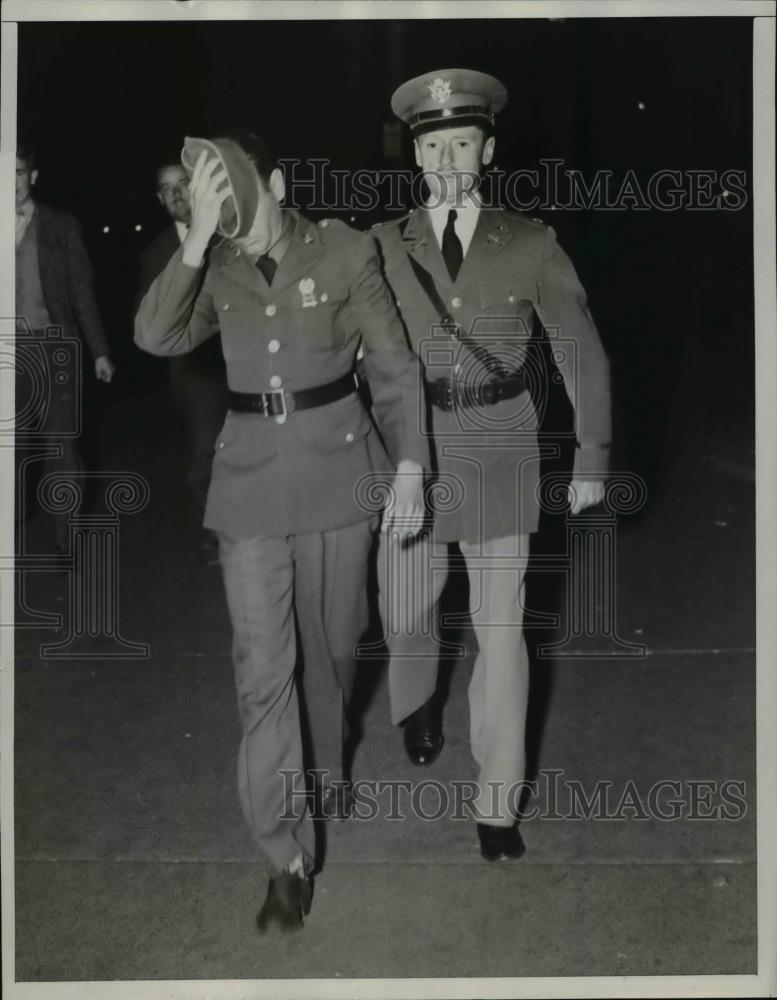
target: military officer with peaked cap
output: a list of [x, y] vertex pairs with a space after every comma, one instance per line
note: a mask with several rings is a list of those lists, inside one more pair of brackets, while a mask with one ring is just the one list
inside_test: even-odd
[[[359, 481], [389, 467], [386, 453], [357, 392], [353, 370], [361, 330], [365, 366], [380, 430], [397, 471], [393, 506], [384, 513], [384, 529], [407, 534], [419, 530], [423, 517], [423, 471], [429, 464], [429, 444], [417, 431], [416, 412], [421, 391], [419, 362], [407, 346], [393, 300], [381, 276], [374, 239], [331, 220], [316, 225], [282, 207], [284, 178], [262, 140], [252, 136], [212, 140], [186, 139], [182, 160], [191, 173], [192, 223], [186, 239], [144, 297], [136, 317], [135, 342], [152, 354], [173, 355], [190, 351], [220, 328], [227, 369], [230, 410], [216, 447], [204, 525], [218, 533], [225, 586], [234, 633], [233, 654], [243, 734], [238, 763], [238, 783], [244, 814], [258, 844], [272, 865], [267, 896], [258, 916], [259, 927], [297, 928], [310, 904], [314, 844], [312, 818], [302, 789], [302, 747], [295, 670], [295, 623], [299, 630], [305, 663], [304, 686], [317, 767], [336, 781], [342, 776], [343, 713], [352, 682], [355, 645], [367, 622], [366, 575], [376, 516], [358, 500]], [[222, 237], [207, 251], [215, 229]]]
[[[469, 572], [471, 617], [479, 648], [469, 689], [471, 749], [479, 767], [479, 791], [474, 807], [481, 852], [487, 860], [515, 858], [523, 852], [512, 789], [524, 779], [528, 662], [523, 630], [522, 592], [529, 534], [537, 530], [539, 465], [538, 420], [543, 401], [543, 376], [532, 343], [543, 327], [556, 333], [555, 355], [576, 415], [576, 458], [570, 494], [573, 513], [601, 500], [610, 439], [609, 367], [575, 270], [548, 225], [483, 203], [479, 180], [495, 153], [494, 118], [507, 102], [506, 88], [491, 75], [464, 69], [443, 69], [412, 79], [395, 90], [391, 103], [394, 113], [409, 125], [429, 195], [425, 204], [373, 230], [382, 249], [386, 278], [396, 298], [411, 344], [424, 364], [436, 474], [433, 534], [424, 533], [404, 549], [382, 545], [379, 554], [381, 605], [389, 639], [392, 718], [404, 724], [404, 743], [412, 762], [430, 764], [442, 749], [441, 711], [435, 698], [438, 652], [435, 625], [438, 599], [447, 575], [447, 543], [458, 542]], [[406, 594], [411, 584], [416, 598], [408, 612]]]

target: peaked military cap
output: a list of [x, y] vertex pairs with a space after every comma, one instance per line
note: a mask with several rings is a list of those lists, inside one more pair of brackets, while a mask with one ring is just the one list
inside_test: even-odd
[[507, 90], [499, 80], [479, 71], [463, 69], [444, 69], [424, 74], [401, 85], [392, 96], [391, 107], [396, 116], [408, 124], [414, 137], [441, 128], [468, 125], [493, 126], [495, 115], [506, 105], [508, 97]]

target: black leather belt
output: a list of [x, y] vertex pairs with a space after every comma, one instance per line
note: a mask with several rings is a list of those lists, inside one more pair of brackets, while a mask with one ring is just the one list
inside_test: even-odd
[[456, 383], [446, 378], [441, 378], [431, 382], [426, 382], [427, 397], [432, 404], [439, 409], [447, 412], [456, 407], [465, 408], [491, 406], [504, 400], [517, 397], [529, 388], [521, 370], [500, 379], [492, 379], [480, 385], [472, 385]]
[[336, 401], [357, 391], [359, 383], [355, 372], [351, 371], [331, 382], [319, 386], [293, 392], [280, 389], [264, 393], [245, 393], [229, 391], [228, 398], [229, 408], [233, 411], [258, 414], [268, 417], [285, 415], [292, 412], [322, 406]]

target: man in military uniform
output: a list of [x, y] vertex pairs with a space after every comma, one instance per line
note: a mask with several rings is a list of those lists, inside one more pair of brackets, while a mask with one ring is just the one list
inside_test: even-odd
[[[225, 586], [234, 633], [233, 653], [243, 734], [238, 763], [238, 784], [245, 817], [272, 870], [267, 896], [258, 916], [259, 927], [297, 928], [310, 905], [314, 844], [312, 818], [304, 793], [300, 714], [295, 679], [295, 623], [299, 630], [305, 666], [304, 686], [318, 768], [341, 775], [344, 710], [353, 677], [354, 648], [367, 623], [366, 576], [376, 518], [359, 499], [358, 483], [388, 468], [386, 452], [359, 397], [353, 371], [360, 330], [366, 368], [380, 432], [396, 469], [392, 504], [384, 511], [383, 530], [398, 534], [418, 532], [423, 521], [422, 472], [429, 463], [428, 443], [416, 432], [421, 368], [406, 343], [393, 300], [380, 274], [375, 240], [332, 220], [315, 225], [279, 205], [284, 196], [284, 178], [262, 140], [251, 136], [237, 139], [186, 140], [182, 158], [191, 174], [192, 223], [184, 242], [144, 297], [136, 318], [136, 343], [153, 354], [168, 355], [190, 351], [220, 328], [230, 391], [230, 409], [216, 449], [204, 524], [218, 533]], [[224, 237], [210, 248], [207, 267], [202, 260], [216, 230]], [[326, 695], [336, 680], [336, 698]]]
[[[610, 438], [608, 364], [573, 266], [546, 224], [484, 204], [479, 191], [481, 171], [495, 156], [494, 117], [505, 105], [508, 93], [498, 80], [479, 72], [454, 69], [427, 73], [400, 86], [392, 97], [392, 111], [411, 127], [416, 159], [429, 189], [426, 205], [373, 230], [382, 248], [386, 277], [397, 301], [412, 346], [423, 360], [437, 475], [433, 531], [402, 548], [380, 547], [379, 564], [382, 609], [389, 640], [392, 717], [395, 724], [404, 720], [404, 742], [410, 760], [429, 765], [442, 749], [441, 711], [435, 697], [438, 654], [436, 619], [439, 597], [447, 575], [447, 543], [457, 542], [468, 566], [471, 617], [479, 648], [469, 689], [471, 748], [479, 767], [479, 790], [474, 806], [481, 852], [487, 860], [515, 858], [524, 850], [515, 820], [517, 805], [509, 791], [524, 779], [528, 660], [523, 633], [522, 591], [529, 536], [538, 526], [539, 459], [537, 402], [544, 390], [530, 342], [538, 324], [558, 332], [558, 364], [576, 415], [577, 456], [570, 491], [573, 514], [601, 500]], [[416, 596], [408, 613], [406, 594], [411, 585]]]

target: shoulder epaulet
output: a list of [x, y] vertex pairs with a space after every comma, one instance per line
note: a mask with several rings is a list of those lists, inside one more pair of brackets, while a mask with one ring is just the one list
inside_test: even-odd
[[539, 217], [530, 217], [521, 213], [507, 210], [505, 213], [511, 221], [524, 224], [530, 227], [545, 230], [549, 228], [548, 224]]
[[321, 240], [324, 242], [357, 240], [362, 234], [358, 229], [339, 218], [331, 217], [321, 219], [317, 221], [317, 226]]
[[374, 224], [371, 227], [371, 231], [389, 229], [392, 227], [399, 226], [404, 223], [407, 223], [412, 214], [412, 209], [410, 211], [401, 216], [393, 217]]
[[347, 223], [335, 217], [325, 218], [318, 221], [318, 226], [322, 229], [326, 229], [330, 227], [341, 229], [350, 229]]
[[317, 220], [316, 226], [321, 241], [325, 244], [331, 244], [335, 243], [344, 245], [358, 242], [362, 235], [360, 231], [339, 218], [330, 217]]

